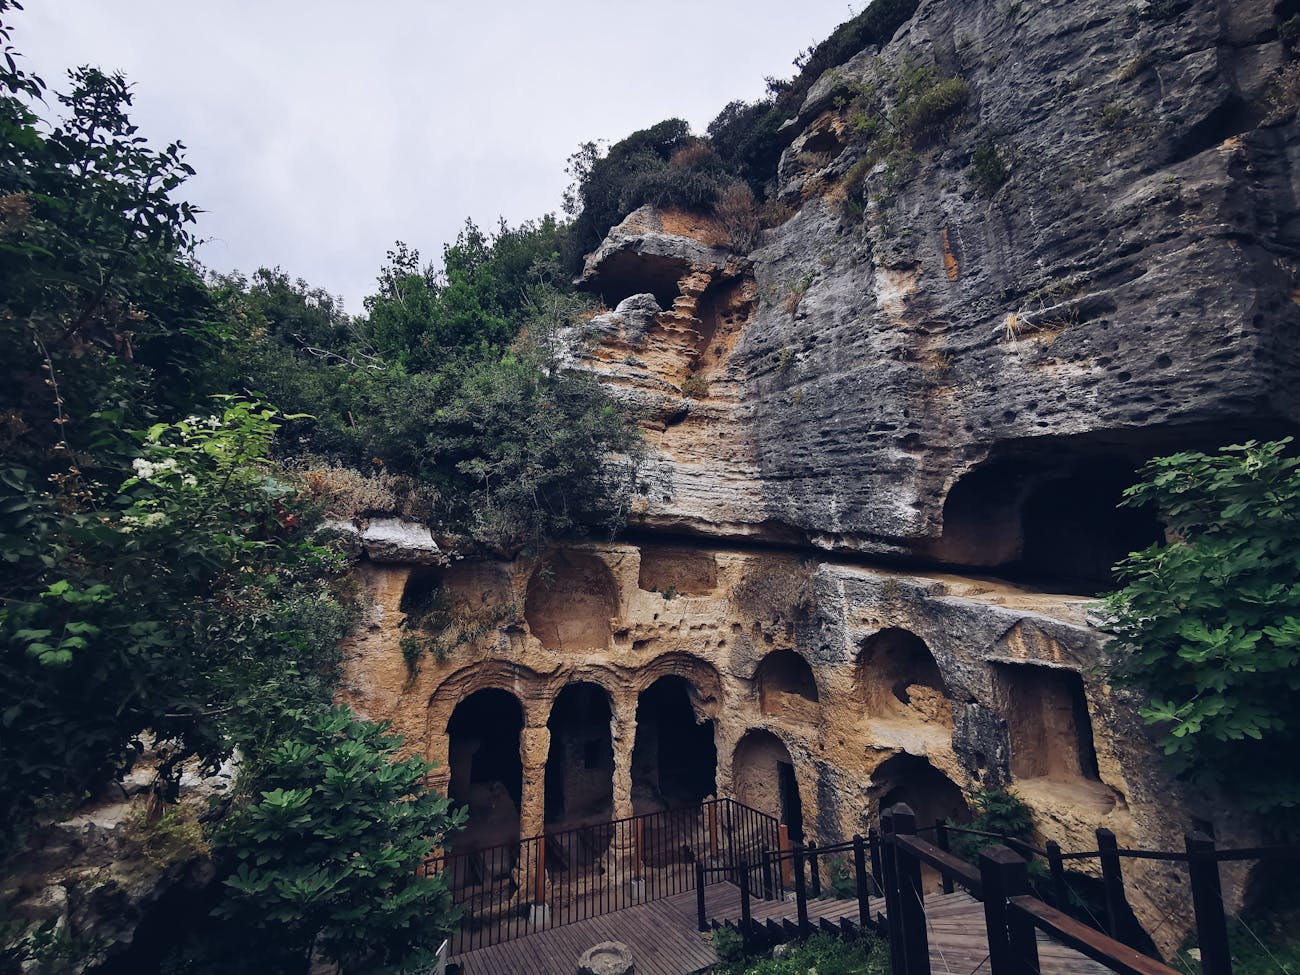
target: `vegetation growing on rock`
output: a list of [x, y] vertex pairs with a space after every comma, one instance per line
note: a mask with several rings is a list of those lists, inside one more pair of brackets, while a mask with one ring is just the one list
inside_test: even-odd
[[1156, 507], [1167, 527], [1169, 541], [1134, 554], [1116, 568], [1124, 587], [1109, 598], [1117, 674], [1144, 689], [1152, 698], [1142, 712], [1177, 772], [1202, 786], [1218, 788], [1291, 831], [1300, 801], [1300, 767], [1285, 758], [1300, 749], [1300, 723], [1295, 712], [1295, 695], [1300, 689], [1300, 588], [1295, 584], [1300, 534], [1295, 512], [1300, 504], [1300, 460], [1288, 454], [1288, 440], [1227, 447], [1215, 454], [1184, 452], [1153, 460], [1143, 470], [1143, 481], [1125, 493], [1127, 505]]

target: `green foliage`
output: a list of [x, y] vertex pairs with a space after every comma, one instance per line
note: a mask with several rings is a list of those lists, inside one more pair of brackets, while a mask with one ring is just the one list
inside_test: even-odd
[[728, 956], [718, 946], [718, 932], [713, 932], [714, 943], [724, 963], [718, 970], [729, 975], [805, 975], [814, 970], [820, 975], [884, 975], [889, 969], [888, 945], [885, 940], [869, 934], [861, 934], [847, 938], [816, 934], [800, 944], [796, 944], [782, 957], [755, 958], [745, 959], [739, 935], [727, 943]]
[[1113, 131], [1122, 128], [1127, 122], [1131, 114], [1130, 110], [1122, 102], [1112, 101], [1104, 105], [1097, 119], [1097, 125], [1100, 131]]
[[[974, 815], [969, 823], [961, 824], [967, 828], [1028, 841], [1033, 829], [1032, 811], [1013, 790], [994, 789], [977, 791], [973, 796]], [[972, 863], [978, 863], [979, 852], [1001, 840], [951, 830], [949, 834], [950, 849], [955, 855]], [[950, 820], [949, 826], [960, 825]]]
[[0, 791], [10, 817], [34, 813], [37, 796], [77, 798], [133, 759], [136, 736], [147, 728], [171, 750], [166, 774], [187, 754], [213, 763], [225, 757], [235, 740], [270, 731], [262, 712], [291, 702], [326, 698], [333, 681], [337, 641], [348, 627], [349, 613], [326, 583], [345, 567], [341, 558], [308, 538], [310, 519], [292, 486], [269, 475], [263, 463], [277, 424], [275, 410], [242, 400], [226, 399], [221, 413], [155, 426], [143, 435], [130, 474], [118, 487], [90, 490], [98, 511], [71, 509], [34, 484], [29, 469], [0, 470], [4, 514], [0, 527], [0, 555], [8, 568], [0, 626], [6, 648], [0, 660], [0, 710], [6, 745], [0, 765]]
[[744, 939], [736, 929], [727, 927], [715, 929], [710, 935], [710, 940], [720, 960], [726, 964], [734, 964], [742, 961], [745, 957]]
[[564, 266], [574, 273], [581, 270], [584, 255], [598, 247], [612, 226], [644, 204], [693, 210], [710, 209], [729, 182], [723, 161], [708, 143], [690, 136], [687, 123], [679, 119], [669, 119], [617, 141], [604, 156], [596, 143], [586, 143], [570, 158], [568, 171], [573, 181], [565, 196], [565, 210], [574, 218], [563, 244]]
[[829, 863], [829, 883], [823, 895], [826, 899], [851, 899], [857, 897], [857, 884], [853, 865], [849, 859], [842, 856], [836, 856]]
[[851, 208], [862, 209], [866, 203], [866, 176], [877, 164], [885, 162], [882, 196], [891, 196], [909, 175], [918, 160], [918, 151], [931, 142], [945, 138], [955, 117], [964, 107], [970, 95], [969, 85], [961, 78], [937, 78], [934, 68], [904, 56], [894, 71], [877, 81], [852, 85], [839, 102], [848, 115], [850, 139], [865, 152], [846, 177], [845, 186]]
[[687, 398], [698, 399], [706, 399], [709, 394], [709, 384], [702, 376], [692, 373], [683, 382], [681, 388], [682, 395]]
[[972, 156], [971, 180], [980, 194], [986, 197], [991, 197], [1008, 179], [1010, 174], [996, 145], [986, 143], [976, 148]]
[[781, 129], [786, 120], [797, 115], [812, 86], [825, 72], [846, 61], [865, 48], [886, 43], [915, 12], [919, 0], [876, 0], [859, 14], [842, 24], [825, 40], [800, 56], [796, 63], [798, 74], [790, 81], [769, 81], [769, 97], [750, 103], [736, 101], [729, 103], [708, 127], [708, 134], [727, 170], [745, 180], [756, 194], [763, 195], [768, 182], [774, 178], [778, 161], [790, 134], [782, 134]]
[[455, 916], [445, 877], [421, 875], [422, 862], [464, 823], [464, 811], [451, 811], [448, 800], [426, 790], [423, 781], [431, 767], [419, 758], [398, 759], [401, 739], [387, 733], [386, 727], [358, 720], [349, 710], [343, 707], [300, 719], [284, 741], [261, 756], [252, 772], [248, 793], [216, 832], [218, 854], [231, 870], [223, 882], [227, 892], [214, 913], [222, 921], [217, 940], [235, 943], [238, 957], [226, 963], [261, 970], [306, 972], [313, 953], [340, 964], [344, 971], [389, 972], [410, 971], [428, 963]]
[[1288, 455], [1290, 440], [1225, 447], [1215, 454], [1185, 452], [1153, 460], [1141, 470], [1143, 481], [1125, 493], [1125, 506], [1150, 506], [1158, 511], [1172, 541], [1132, 554], [1115, 568], [1123, 589], [1107, 598], [1115, 675], [1147, 691], [1151, 702], [1141, 710], [1176, 772], [1203, 787], [1216, 787], [1280, 825], [1293, 822], [1300, 799], [1300, 768], [1278, 757], [1295, 754], [1300, 742], [1294, 695], [1300, 690], [1300, 585], [1296, 581], [1300, 557], [1300, 461]]

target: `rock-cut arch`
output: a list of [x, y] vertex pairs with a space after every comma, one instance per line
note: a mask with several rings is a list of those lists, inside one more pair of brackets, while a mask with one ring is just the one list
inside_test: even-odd
[[933, 653], [923, 639], [904, 628], [890, 627], [881, 630], [864, 641], [855, 664], [855, 683], [860, 700], [868, 717], [875, 719], [914, 718], [937, 721], [951, 727], [952, 718], [942, 674]]
[[588, 552], [560, 551], [551, 555], [530, 577], [525, 600], [525, 619], [532, 634], [549, 650], [590, 650], [607, 648], [612, 634], [612, 621], [618, 612], [617, 588], [611, 572], [602, 560]]
[[614, 757], [612, 738], [612, 708], [609, 694], [605, 689], [591, 682], [579, 681], [565, 686], [555, 698], [547, 724], [550, 734], [549, 752], [545, 770], [545, 822], [548, 827], [569, 827], [607, 821], [612, 818]]
[[448, 796], [455, 804], [468, 806], [469, 815], [465, 831], [456, 838], [458, 849], [476, 849], [518, 839], [523, 782], [520, 742], [524, 721], [524, 710], [518, 698], [506, 690], [487, 688], [472, 693], [457, 704], [446, 726], [450, 772]]
[[740, 803], [773, 817], [788, 825], [792, 839], [803, 840], [803, 807], [793, 760], [785, 744], [773, 733], [760, 729], [752, 729], [744, 734], [736, 746], [732, 759], [732, 780], [735, 797]]
[[636, 714], [636, 734], [631, 760], [633, 811], [638, 814], [674, 808], [695, 806], [716, 791], [717, 756], [714, 721], [702, 713], [700, 691], [685, 676], [666, 673], [639, 693]]

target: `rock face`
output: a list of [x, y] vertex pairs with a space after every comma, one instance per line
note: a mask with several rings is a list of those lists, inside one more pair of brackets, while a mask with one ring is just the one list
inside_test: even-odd
[[[1187, 794], [1164, 773], [1129, 693], [1108, 685], [1088, 605], [1116, 559], [1161, 537], [1151, 517], [1114, 508], [1138, 465], [1152, 455], [1289, 432], [1297, 420], [1300, 226], [1295, 199], [1300, 141], [1274, 6], [1264, 0], [1012, 0], [1003, 3], [927, 0], [884, 48], [864, 51], [820, 80], [792, 125], [775, 190], [794, 215], [742, 256], [711, 217], [643, 209], [631, 215], [588, 260], [581, 282], [609, 306], [572, 341], [570, 367], [592, 371], [643, 414], [651, 455], [628, 542], [571, 547], [510, 563], [366, 564], [361, 574], [374, 596], [369, 624], [348, 649], [346, 699], [369, 717], [392, 719], [413, 749], [440, 763], [436, 781], [472, 809], [471, 842], [489, 843], [725, 793], [802, 828], [809, 837], [830, 844], [871, 826], [882, 804], [907, 800], [924, 820], [962, 814], [977, 790], [1011, 785], [1032, 809], [1042, 837], [1093, 850], [1097, 827], [1113, 829], [1123, 846], [1179, 849], [1184, 828], [1213, 824], [1222, 843], [1245, 842], [1218, 797]], [[876, 158], [854, 135], [853, 92], [885, 89], [919, 65], [968, 86], [961, 110], [904, 158]], [[441, 590], [461, 621], [488, 619], [446, 657], [410, 663], [400, 650], [413, 592]], [[1124, 865], [1136, 914], [1167, 948], [1185, 932], [1166, 918], [1188, 918], [1184, 880], [1149, 860]], [[1240, 898], [1242, 875], [1224, 870], [1229, 899]]]
[[[649, 491], [642, 521], [712, 535], [738, 534], [969, 565], [1014, 563], [1023, 509], [1038, 489], [1088, 470], [1122, 480], [1141, 459], [1184, 446], [1209, 446], [1279, 430], [1296, 419], [1296, 228], [1293, 186], [1297, 131], [1293, 121], [1260, 126], [1283, 54], [1270, 2], [1140, 3], [1127, 0], [977, 4], [929, 0], [884, 50], [866, 50], [813, 88], [800, 121], [804, 129], [783, 158], [777, 189], [799, 212], [750, 255], [756, 304], [708, 385], [720, 395], [680, 403], [695, 455], [679, 461], [674, 440], [661, 438], [676, 477], [671, 491]], [[901, 186], [886, 186], [882, 163], [866, 178], [867, 213], [846, 210], [844, 180], [866, 151], [838, 137], [847, 122], [830, 107], [832, 93], [893, 78], [905, 62], [927, 64], [970, 85], [970, 98], [945, 141], [927, 146]], [[608, 298], [633, 293], [635, 254], [668, 274], [726, 267], [721, 255], [694, 239], [672, 244], [638, 212], [592, 256], [583, 280]], [[977, 191], [971, 161], [978, 146], [996, 146], [1011, 176], [990, 198]], [[690, 474], [702, 465], [724, 472], [727, 494]], [[680, 381], [651, 363], [640, 383]], [[670, 299], [658, 278], [639, 288]]]

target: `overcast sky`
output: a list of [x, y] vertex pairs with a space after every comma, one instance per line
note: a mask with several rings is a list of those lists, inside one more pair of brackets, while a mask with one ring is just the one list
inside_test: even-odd
[[134, 120], [152, 142], [183, 141], [197, 173], [182, 195], [200, 207], [201, 260], [218, 271], [276, 265], [344, 298], [347, 310], [358, 313], [392, 242], [400, 238], [434, 258], [467, 216], [486, 226], [503, 216], [512, 223], [559, 209], [567, 157], [586, 139], [616, 139], [669, 116], [685, 117], [700, 132], [728, 100], [760, 96], [765, 75], [790, 76], [793, 57], [862, 7], [842, 0], [652, 0], [640, 3], [401, 0], [29, 0], [11, 17], [28, 68], [61, 89], [65, 68], [85, 62], [124, 72], [135, 85]]

